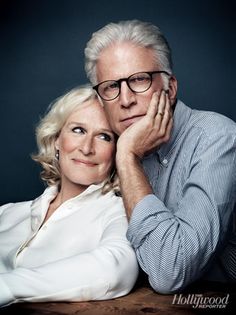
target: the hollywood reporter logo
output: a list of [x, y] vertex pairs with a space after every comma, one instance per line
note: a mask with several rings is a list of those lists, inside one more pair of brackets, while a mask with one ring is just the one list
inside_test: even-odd
[[218, 296], [210, 296], [212, 297], [207, 296], [203, 296], [203, 294], [190, 294], [186, 295], [180, 294], [175, 294], [173, 298], [172, 304], [179, 305], [191, 305], [193, 309], [194, 308], [212, 308], [210, 309], [219, 308], [226, 308], [229, 298], [229, 294], [226, 294], [228, 295], [222, 297]]

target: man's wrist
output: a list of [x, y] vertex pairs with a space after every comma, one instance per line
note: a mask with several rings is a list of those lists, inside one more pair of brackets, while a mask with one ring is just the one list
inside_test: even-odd
[[120, 170], [127, 169], [127, 167], [131, 167], [133, 165], [140, 165], [140, 159], [134, 154], [130, 152], [129, 153], [125, 152], [117, 152], [116, 157], [116, 164], [118, 171]]

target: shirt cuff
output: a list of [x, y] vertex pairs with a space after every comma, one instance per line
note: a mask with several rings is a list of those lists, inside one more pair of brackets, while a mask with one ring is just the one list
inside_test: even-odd
[[153, 194], [149, 194], [144, 197], [141, 201], [139, 201], [133, 210], [130, 220], [129, 225], [127, 232], [127, 237], [131, 244], [136, 249], [141, 245], [149, 233], [156, 229], [159, 223], [169, 219], [173, 217], [170, 211], [165, 207], [164, 203], [160, 200]]
[[0, 307], [9, 305], [10, 304], [14, 302], [14, 295], [13, 297], [12, 293], [9, 288], [4, 281], [0, 274]]

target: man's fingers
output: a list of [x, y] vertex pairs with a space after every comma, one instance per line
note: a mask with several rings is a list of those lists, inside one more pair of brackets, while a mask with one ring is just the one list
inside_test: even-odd
[[159, 98], [159, 94], [158, 92], [154, 92], [152, 96], [152, 98], [147, 110], [147, 116], [152, 117], [150, 118], [155, 118], [156, 114], [157, 114]]
[[[170, 102], [168, 94], [165, 92], [161, 94], [160, 101], [159, 100], [160, 107], [159, 107], [157, 115], [156, 114], [155, 125], [158, 126], [159, 124], [159, 133], [160, 139], [162, 138], [168, 137], [170, 125], [170, 120], [172, 119], [172, 115]], [[163, 112], [160, 112], [160, 110], [163, 110]], [[163, 113], [161, 116], [160, 113]], [[164, 103], [164, 108], [163, 106]], [[165, 143], [165, 141], [163, 138], [164, 141]]]
[[163, 126], [167, 124], [170, 117], [171, 110], [170, 109], [170, 103], [169, 98], [166, 92], [164, 91], [162, 91], [159, 102], [158, 110], [156, 115], [156, 119], [157, 121], [161, 120], [162, 127]]
[[157, 114], [158, 115], [162, 118], [163, 118], [165, 110], [166, 104], [166, 97], [165, 93], [166, 94], [164, 90], [162, 90], [160, 95]]

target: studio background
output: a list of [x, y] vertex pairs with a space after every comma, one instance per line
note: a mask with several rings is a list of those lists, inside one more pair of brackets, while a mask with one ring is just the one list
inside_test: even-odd
[[0, 205], [5, 203], [33, 199], [43, 192], [44, 186], [39, 175], [40, 167], [30, 159], [30, 154], [36, 151], [35, 134], [35, 127], [48, 106], [54, 99], [76, 86], [88, 82], [84, 70], [84, 48], [92, 33], [109, 22], [130, 19], [138, 19], [151, 22], [159, 26], [167, 38], [172, 48], [174, 65], [174, 72], [178, 80], [178, 97], [192, 108], [217, 111], [236, 121], [235, 72], [235, 24], [236, 16], [232, 1], [227, 0], [219, 1], [159, 0], [109, 0], [89, 1], [69, 0], [47, 1], [43, 0], [17, 1], [0, 1], [0, 32], [1, 38], [0, 61], [0, 84], [1, 88], [0, 99], [0, 126], [1, 144], [0, 161], [1, 169], [0, 192]]

